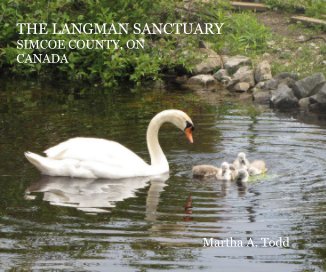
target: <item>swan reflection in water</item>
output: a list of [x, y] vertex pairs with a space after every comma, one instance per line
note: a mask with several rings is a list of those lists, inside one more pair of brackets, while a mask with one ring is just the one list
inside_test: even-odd
[[44, 176], [38, 181], [31, 184], [25, 191], [25, 198], [30, 200], [35, 199], [35, 195], [32, 193], [43, 193], [43, 200], [48, 202], [52, 205], [71, 207], [73, 207], [79, 210], [90, 213], [100, 213], [109, 212], [108, 208], [113, 208], [119, 202], [129, 198], [135, 197], [137, 191], [150, 185], [146, 201], [146, 216], [150, 218], [156, 212], [160, 194], [166, 185], [165, 181], [169, 178], [169, 174], [165, 174], [160, 176], [150, 177], [137, 177], [112, 180], [114, 179], [83, 179], [64, 177], [56, 177]]

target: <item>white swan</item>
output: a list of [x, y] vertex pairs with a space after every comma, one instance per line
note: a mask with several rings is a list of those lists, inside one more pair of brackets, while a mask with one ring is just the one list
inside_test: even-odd
[[103, 178], [116, 179], [140, 176], [151, 176], [163, 174], [169, 172], [169, 164], [159, 144], [158, 137], [159, 130], [163, 123], [169, 122], [185, 132], [186, 136], [191, 143], [193, 142], [192, 133], [194, 126], [192, 121], [188, 115], [181, 111], [172, 109], [159, 112], [151, 121], [147, 130], [147, 145], [151, 160], [151, 165], [147, 164], [144, 160], [127, 148], [116, 142], [103, 139], [91, 138], [73, 138], [59, 144], [45, 151], [46, 157], [41, 156], [30, 152], [25, 153], [26, 158], [43, 174], [53, 176], [66, 176], [82, 178]]
[[245, 169], [247, 170], [250, 164], [247, 158], [246, 159], [246, 154], [242, 152], [240, 152], [237, 157], [233, 163], [234, 168], [238, 170], [241, 169]]

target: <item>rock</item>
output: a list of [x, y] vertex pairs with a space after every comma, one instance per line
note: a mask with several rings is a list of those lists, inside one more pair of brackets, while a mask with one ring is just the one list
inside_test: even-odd
[[296, 97], [300, 99], [301, 98], [309, 97], [310, 96], [315, 94], [314, 91], [317, 85], [323, 82], [325, 82], [325, 78], [323, 74], [321, 73], [316, 73], [296, 82], [295, 83], [293, 87], [293, 90]]
[[258, 82], [255, 86], [255, 88], [262, 89], [264, 88], [265, 82], [261, 81], [263, 82]]
[[193, 70], [193, 74], [197, 75], [198, 74], [204, 74], [211, 73], [218, 69], [222, 67], [222, 60], [220, 56], [214, 51], [210, 49], [204, 48], [200, 48], [199, 50], [200, 52], [203, 56], [203, 60], [199, 63], [197, 64]]
[[215, 90], [216, 88], [217, 82], [215, 78], [211, 75], [200, 74], [200, 75], [193, 76], [186, 82], [185, 86], [190, 89], [195, 90]]
[[232, 78], [228, 76], [227, 76], [223, 78], [221, 82], [226, 86], [228, 86], [230, 81], [232, 80]]
[[305, 37], [304, 35], [300, 35], [297, 39], [298, 41], [303, 42], [304, 42], [306, 38]]
[[275, 76], [274, 75], [274, 79], [278, 80], [287, 79], [285, 78], [290, 78], [294, 80], [298, 80], [299, 76], [298, 78], [298, 74], [294, 73], [287, 72], [284, 72], [280, 73]]
[[291, 88], [290, 88], [285, 84], [280, 84], [277, 89], [278, 90], [272, 91], [272, 93], [271, 102], [274, 107], [281, 109], [288, 109], [293, 108], [298, 106], [298, 100], [296, 96], [294, 94]]
[[280, 80], [279, 81], [279, 86], [280, 84], [284, 84], [286, 85], [290, 88], [293, 89], [293, 87], [296, 81], [292, 78], [288, 77]]
[[272, 96], [270, 91], [264, 91], [258, 90], [256, 89], [253, 93], [253, 100], [255, 103], [262, 104], [270, 104], [271, 96]]
[[298, 103], [299, 103], [299, 107], [303, 109], [308, 109], [310, 104], [310, 98], [308, 97], [304, 98], [301, 98]]
[[[280, 84], [284, 84], [288, 86], [288, 87], [292, 89], [295, 83], [295, 81], [290, 73], [283, 73], [265, 82], [263, 89], [266, 90], [276, 90]], [[291, 75], [288, 77], [286, 77], [286, 74]]]
[[314, 89], [318, 92], [316, 94], [310, 97], [309, 96], [309, 101], [312, 105], [314, 110], [325, 111], [326, 111], [326, 82], [320, 84]]
[[230, 58], [231, 57], [227, 55], [223, 55], [221, 56], [222, 58], [223, 63], [226, 63]]
[[240, 67], [233, 76], [231, 81], [230, 82], [228, 87], [231, 87], [236, 84], [240, 82], [245, 82], [249, 83], [250, 87], [252, 87], [255, 85], [254, 74], [252, 69], [248, 66], [242, 66], [244, 67]]
[[254, 73], [255, 81], [258, 82], [265, 81], [271, 79], [272, 79], [271, 67], [268, 61], [264, 60], [265, 61], [260, 62], [257, 66], [255, 70], [255, 75]]
[[235, 84], [233, 88], [233, 90], [237, 91], [238, 92], [245, 92], [249, 90], [250, 86], [250, 84], [246, 82], [240, 82], [236, 84]]
[[325, 92], [326, 84], [326, 82], [323, 82], [319, 84], [314, 88], [313, 93], [316, 94], [320, 92]]
[[239, 55], [231, 57], [229, 59], [228, 58], [224, 64], [224, 66], [228, 71], [228, 72], [232, 74], [240, 68], [240, 66], [247, 65], [251, 65], [251, 60], [247, 57]]
[[225, 85], [228, 85], [231, 80], [232, 80], [228, 73], [226, 69], [220, 69], [219, 71], [214, 74], [214, 76], [217, 80], [221, 82]]
[[264, 86], [263, 87], [264, 90], [276, 90], [279, 84], [279, 80], [278, 80], [274, 78], [271, 79], [265, 82]]
[[221, 69], [215, 73], [214, 76], [218, 81], [222, 81], [224, 79], [228, 77], [229, 79], [229, 75], [226, 69]]

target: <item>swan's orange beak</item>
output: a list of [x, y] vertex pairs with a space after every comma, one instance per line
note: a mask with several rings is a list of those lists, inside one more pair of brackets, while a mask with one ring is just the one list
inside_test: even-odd
[[190, 143], [193, 143], [193, 138], [192, 133], [193, 127], [189, 127], [185, 129], [185, 134]]

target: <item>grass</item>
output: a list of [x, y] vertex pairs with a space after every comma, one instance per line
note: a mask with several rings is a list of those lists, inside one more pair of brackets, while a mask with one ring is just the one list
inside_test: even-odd
[[[271, 54], [273, 61], [271, 62], [272, 66], [272, 71], [274, 75], [281, 72], [289, 71], [298, 73], [300, 78], [310, 75], [314, 73], [321, 72], [326, 75], [326, 63], [325, 65], [326, 57], [325, 59], [326, 48], [325, 41], [317, 39], [306, 42], [298, 42], [293, 40], [293, 38], [279, 35], [274, 35], [271, 43], [270, 41], [269, 47], [267, 53]], [[310, 30], [306, 32], [306, 36], [313, 35], [314, 31]]]
[[283, 10], [290, 12], [302, 12], [309, 16], [318, 18], [322, 18], [323, 17], [321, 16], [326, 14], [326, 9], [325, 0], [264, 0], [264, 2], [272, 8], [276, 9]]
[[[323, 39], [314, 39], [306, 42], [298, 41], [298, 38], [302, 35], [305, 40], [309, 37], [321, 36], [323, 33], [319, 27], [308, 27], [305, 25], [300, 23], [288, 25], [286, 22], [283, 29], [282, 25], [273, 29], [273, 34], [269, 36], [267, 43], [268, 45], [265, 49], [265, 55], [253, 52], [249, 55], [252, 58], [254, 65], [261, 61], [263, 59], [267, 59], [270, 63], [272, 67], [272, 74], [275, 75], [281, 72], [296, 72], [301, 79], [314, 73], [323, 72], [326, 76], [326, 45]], [[273, 13], [272, 13], [266, 16], [273, 16]], [[285, 19], [285, 21], [288, 16], [284, 14]], [[274, 23], [278, 23], [276, 19]], [[287, 27], [286, 31], [283, 30]]]
[[271, 35], [271, 32], [263, 25], [259, 23], [254, 13], [248, 12], [243, 12], [241, 13], [235, 13], [227, 19], [226, 24], [225, 37], [224, 35], [225, 42], [224, 49], [225, 51], [227, 47], [228, 54], [249, 54], [255, 52], [263, 52], [267, 47], [267, 42]]

